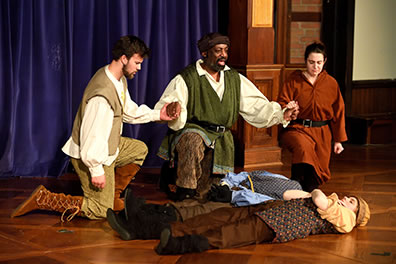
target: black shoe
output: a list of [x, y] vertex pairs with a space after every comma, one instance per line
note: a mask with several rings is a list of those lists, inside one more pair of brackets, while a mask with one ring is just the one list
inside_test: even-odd
[[196, 190], [194, 189], [190, 189], [181, 187], [177, 187], [177, 189], [175, 193], [172, 193], [168, 194], [169, 198], [174, 201], [181, 201], [186, 199], [190, 199], [194, 198], [196, 194]]
[[160, 255], [168, 255], [189, 253], [196, 252], [201, 252], [205, 251], [209, 249], [209, 243], [207, 238], [203, 236], [197, 235], [186, 235], [182, 237], [172, 237], [170, 228], [165, 228], [161, 233], [160, 240], [159, 244], [155, 248], [156, 253]]
[[116, 214], [113, 210], [109, 208], [107, 211], [107, 220], [109, 224], [112, 228], [114, 230], [120, 235], [121, 239], [126, 240], [132, 240], [137, 238], [133, 234], [130, 229], [129, 231], [125, 219], [119, 215]]
[[125, 191], [124, 200], [124, 211], [126, 220], [128, 221], [130, 218], [133, 219], [135, 218], [141, 206], [145, 204], [145, 199], [142, 199], [144, 198], [134, 196], [132, 190], [129, 188], [128, 187]]
[[[168, 254], [167, 251], [167, 247], [172, 247], [172, 245], [167, 245], [170, 244], [171, 233], [170, 229], [164, 229], [161, 233], [160, 237], [160, 241], [158, 245], [155, 248], [156, 253], [160, 255], [164, 255]], [[173, 247], [175, 247], [174, 244]]]

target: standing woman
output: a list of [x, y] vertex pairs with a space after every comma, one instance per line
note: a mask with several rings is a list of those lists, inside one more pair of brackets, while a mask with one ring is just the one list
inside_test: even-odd
[[[331, 176], [329, 168], [330, 158], [332, 149], [336, 154], [340, 154], [344, 149], [341, 142], [346, 141], [347, 137], [345, 129], [345, 108], [343, 99], [338, 85], [335, 79], [328, 74], [323, 68], [327, 58], [325, 48], [325, 46], [321, 43], [314, 42], [306, 47], [305, 54], [306, 71], [297, 70], [293, 72], [285, 83], [279, 95], [278, 101], [283, 108], [289, 101], [294, 100], [299, 104], [299, 118], [291, 123], [281, 134], [280, 144], [292, 152], [292, 158], [291, 179], [299, 181], [305, 191], [309, 192], [321, 185], [329, 180]], [[332, 141], [335, 143], [332, 148]]]

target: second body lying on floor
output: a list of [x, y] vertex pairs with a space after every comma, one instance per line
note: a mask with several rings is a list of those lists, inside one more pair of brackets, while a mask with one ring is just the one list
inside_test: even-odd
[[[213, 185], [206, 198], [211, 202], [202, 203], [194, 199], [188, 199], [178, 202], [171, 202], [165, 206], [161, 205], [152, 205], [150, 210], [156, 210], [162, 212], [174, 213], [176, 218], [180, 221], [184, 221], [192, 217], [210, 212], [222, 207], [243, 206], [257, 204], [267, 201], [281, 199], [289, 200], [293, 198], [301, 198], [307, 196], [307, 193], [303, 191], [301, 186], [297, 181], [291, 180], [282, 175], [276, 174], [263, 170], [248, 172], [242, 172], [238, 174], [232, 173], [228, 173], [225, 178], [221, 181], [219, 186]], [[145, 207], [150, 207], [150, 204], [145, 204]]]
[[208, 200], [220, 202], [229, 202], [236, 206], [243, 206], [257, 204], [270, 200], [288, 200], [294, 198], [300, 198], [307, 194], [303, 192], [300, 183], [297, 182], [279, 174], [276, 174], [263, 170], [258, 171], [246, 172], [241, 172], [237, 174], [233, 173], [228, 173], [220, 182], [220, 186], [212, 186], [212, 187], [208, 194]]
[[370, 217], [370, 211], [366, 202], [361, 198], [356, 196], [346, 197], [340, 200], [335, 192], [327, 197], [320, 189], [316, 189], [309, 194], [310, 198], [302, 198], [285, 201], [278, 200], [266, 202], [258, 205], [235, 208], [221, 208], [209, 213], [193, 217], [182, 222], [177, 222], [175, 217], [168, 213], [165, 206], [162, 213], [158, 211], [152, 215], [153, 205], [144, 204], [142, 200], [132, 195], [131, 191], [127, 190], [125, 202], [125, 215], [116, 214], [110, 208], [107, 215], [109, 223], [124, 239], [162, 239], [156, 248], [157, 254], [179, 254], [191, 252], [200, 252], [212, 248], [230, 248], [265, 242], [286, 242], [291, 240], [304, 238], [313, 234], [336, 233], [348, 233], [356, 226], [365, 226]]

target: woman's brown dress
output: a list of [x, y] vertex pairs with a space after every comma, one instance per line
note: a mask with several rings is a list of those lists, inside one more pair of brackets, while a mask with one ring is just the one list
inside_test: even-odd
[[300, 107], [299, 111], [298, 119], [309, 119], [313, 121], [323, 121], [330, 120], [330, 124], [320, 127], [305, 127], [301, 124], [291, 122], [287, 128], [282, 131], [280, 141], [281, 145], [292, 152], [292, 164], [302, 163], [306, 163], [313, 166], [319, 178], [321, 184], [329, 180], [331, 175], [329, 168], [330, 159], [332, 148], [332, 141], [337, 142], [342, 142], [347, 140], [345, 128], [345, 108], [343, 99], [338, 85], [335, 79], [325, 71], [319, 74], [316, 81], [313, 86], [306, 78], [299, 69], [290, 75], [279, 94], [278, 101], [283, 107], [292, 100], [297, 101]]

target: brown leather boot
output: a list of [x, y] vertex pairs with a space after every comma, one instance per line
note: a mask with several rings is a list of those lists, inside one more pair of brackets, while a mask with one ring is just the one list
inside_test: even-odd
[[115, 169], [115, 189], [114, 202], [114, 206], [113, 210], [116, 211], [120, 211], [124, 209], [124, 201], [120, 197], [121, 194], [129, 184], [134, 177], [140, 169], [140, 168], [141, 167], [136, 164], [132, 163]]
[[34, 210], [41, 210], [54, 211], [62, 213], [61, 221], [64, 222], [63, 218], [65, 213], [70, 210], [72, 213], [65, 219], [70, 222], [75, 215], [81, 215], [81, 212], [80, 212], [83, 200], [83, 196], [76, 196], [66, 195], [62, 193], [53, 193], [48, 190], [42, 185], [39, 185], [33, 192], [29, 197], [12, 212], [11, 217], [12, 218], [23, 215]]

